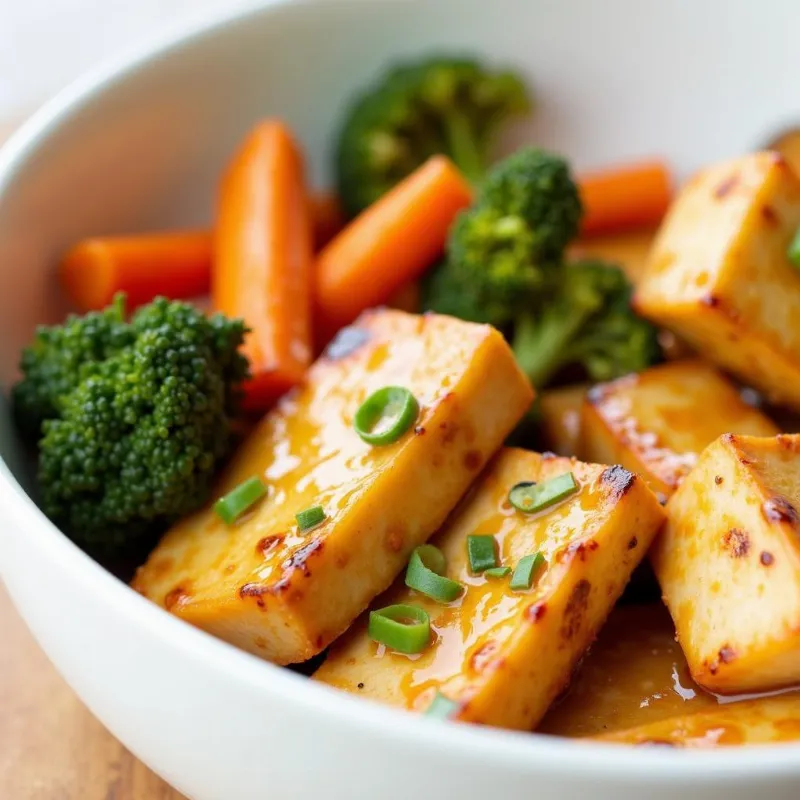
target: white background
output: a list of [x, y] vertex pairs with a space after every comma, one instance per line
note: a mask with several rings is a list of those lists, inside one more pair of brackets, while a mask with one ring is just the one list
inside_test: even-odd
[[201, 16], [216, 9], [246, 5], [242, 0], [0, 0], [0, 121], [17, 116], [30, 110], [99, 61], [123, 49], [139, 39], [174, 25], [183, 18]]

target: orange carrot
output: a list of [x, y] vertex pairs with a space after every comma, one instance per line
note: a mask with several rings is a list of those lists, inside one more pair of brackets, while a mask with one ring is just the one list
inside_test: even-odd
[[396, 290], [419, 277], [442, 253], [448, 230], [458, 212], [470, 204], [472, 197], [471, 188], [452, 163], [444, 156], [434, 156], [358, 216], [318, 254], [316, 265], [315, 300], [323, 330], [335, 329], [350, 322], [364, 309], [387, 302]]
[[320, 191], [314, 193], [309, 197], [310, 211], [312, 222], [314, 245], [317, 250], [321, 249], [342, 230], [346, 222], [337, 196], [333, 192]]
[[211, 251], [211, 235], [204, 232], [168, 232], [134, 236], [100, 237], [83, 240], [67, 252], [59, 267], [60, 279], [69, 297], [82, 312], [107, 306], [117, 291], [127, 293], [129, 309], [144, 304], [161, 295], [176, 299], [197, 297], [208, 292], [210, 279]]
[[223, 179], [219, 200], [212, 273], [212, 300], [214, 308], [229, 316], [242, 317], [251, 329], [245, 343], [245, 353], [249, 357], [253, 376], [246, 386], [246, 408], [253, 410], [262, 410], [288, 389], [302, 382], [311, 358], [311, 289], [312, 245], [309, 206], [306, 195], [301, 154], [289, 131], [278, 121], [266, 120], [254, 128], [236, 153]]
[[581, 233], [587, 235], [606, 233], [617, 233], [634, 228], [658, 224], [664, 216], [672, 198], [671, 177], [665, 165], [657, 160], [620, 168], [607, 170], [583, 176], [578, 183], [585, 210]]

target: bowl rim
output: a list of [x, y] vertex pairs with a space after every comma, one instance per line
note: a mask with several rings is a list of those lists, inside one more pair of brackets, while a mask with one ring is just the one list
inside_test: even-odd
[[[201, 661], [225, 680], [235, 680], [264, 695], [279, 695], [309, 713], [323, 713], [344, 726], [357, 726], [364, 735], [378, 735], [409, 746], [447, 753], [450, 758], [476, 758], [498, 769], [547, 764], [549, 771], [578, 769], [592, 778], [670, 782], [676, 778], [707, 785], [720, 780], [797, 777], [800, 773], [800, 744], [778, 744], [699, 750], [636, 747], [470, 725], [451, 725], [445, 737], [439, 725], [414, 714], [349, 695], [248, 654], [176, 618], [135, 592], [76, 546], [42, 512], [19, 483], [4, 459], [0, 456], [0, 506], [13, 521], [12, 536], [24, 530], [36, 547], [50, 552], [64, 570], [79, 574], [126, 622]], [[231, 8], [201, 13], [148, 37], [99, 64], [63, 89], [24, 122], [0, 149], [0, 199], [49, 139], [100, 96], [106, 95], [156, 60], [212, 38], [228, 28], [265, 16], [288, 14], [323, 4], [344, 6], [360, 5], [366, 0], [255, 0]], [[410, 0], [381, 0], [381, 2], [404, 3]]]

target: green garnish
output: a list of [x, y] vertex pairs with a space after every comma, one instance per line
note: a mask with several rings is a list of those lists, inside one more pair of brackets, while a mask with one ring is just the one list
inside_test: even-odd
[[507, 566], [500, 566], [487, 569], [483, 573], [486, 577], [491, 578], [502, 578], [506, 576], [511, 572], [511, 568]]
[[403, 387], [389, 386], [378, 390], [371, 395], [361, 404], [354, 417], [354, 428], [361, 439], [370, 444], [380, 446], [391, 444], [398, 440], [415, 422], [419, 414], [419, 405], [413, 394]]
[[451, 718], [459, 708], [459, 704], [438, 691], [437, 691], [431, 703], [425, 711], [425, 716], [443, 720]]
[[322, 506], [316, 505], [298, 512], [295, 516], [298, 526], [301, 532], [306, 532], [316, 527], [326, 520], [326, 514]]
[[453, 601], [463, 593], [464, 587], [459, 583], [440, 574], [445, 568], [445, 558], [439, 549], [432, 545], [427, 544], [417, 547], [412, 554], [407, 569], [405, 579], [406, 586], [419, 592], [439, 602], [447, 603]]
[[579, 487], [573, 473], [569, 472], [544, 482], [537, 483], [533, 482], [525, 482], [516, 484], [509, 492], [509, 501], [513, 507], [524, 513], [534, 513], [544, 509], [564, 499], [577, 491]]
[[416, 606], [405, 604], [395, 604], [369, 613], [368, 634], [371, 639], [393, 650], [406, 654], [414, 654], [424, 651], [430, 640], [430, 618], [425, 610]]
[[798, 229], [787, 250], [787, 255], [793, 266], [800, 268], [800, 229]]
[[509, 584], [510, 589], [514, 591], [523, 591], [529, 589], [533, 582], [533, 577], [546, 560], [540, 551], [534, 554], [524, 556], [517, 564]]
[[258, 476], [253, 476], [237, 486], [227, 494], [215, 502], [214, 509], [217, 514], [226, 524], [231, 525], [244, 513], [267, 494], [267, 488]]
[[497, 566], [496, 550], [494, 537], [489, 535], [467, 535], [467, 547], [469, 566], [471, 572], [475, 574], [480, 573]]

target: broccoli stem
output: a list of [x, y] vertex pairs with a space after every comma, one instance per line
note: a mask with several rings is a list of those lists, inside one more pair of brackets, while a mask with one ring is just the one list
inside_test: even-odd
[[559, 304], [551, 307], [539, 318], [529, 314], [524, 314], [516, 321], [513, 342], [513, 349], [518, 363], [535, 388], [546, 385], [562, 365], [569, 359], [566, 355], [570, 344], [595, 309], [589, 308], [565, 310]]
[[475, 186], [483, 180], [486, 170], [486, 156], [474, 134], [473, 125], [463, 113], [456, 109], [451, 109], [444, 117], [445, 133], [451, 157], [463, 174]]

